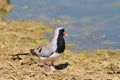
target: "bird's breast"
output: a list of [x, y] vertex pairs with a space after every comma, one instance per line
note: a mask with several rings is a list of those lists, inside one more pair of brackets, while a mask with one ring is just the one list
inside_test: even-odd
[[60, 53], [64, 52], [65, 48], [65, 41], [63, 37], [64, 36], [59, 36], [57, 40], [57, 47], [56, 52], [58, 53]]

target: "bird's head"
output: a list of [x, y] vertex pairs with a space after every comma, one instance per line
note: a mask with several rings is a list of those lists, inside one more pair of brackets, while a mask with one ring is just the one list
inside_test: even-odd
[[66, 36], [68, 34], [65, 33], [65, 29], [63, 27], [59, 27], [58, 29], [57, 27], [54, 33], [56, 33], [54, 34], [58, 36], [59, 35]]

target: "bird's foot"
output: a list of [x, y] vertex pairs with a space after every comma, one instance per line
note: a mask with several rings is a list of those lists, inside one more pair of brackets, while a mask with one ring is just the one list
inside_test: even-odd
[[50, 66], [51, 70], [52, 71], [56, 71], [56, 68], [54, 66]]
[[50, 66], [46, 63], [45, 63], [41, 65], [41, 68], [46, 67], [46, 68]]

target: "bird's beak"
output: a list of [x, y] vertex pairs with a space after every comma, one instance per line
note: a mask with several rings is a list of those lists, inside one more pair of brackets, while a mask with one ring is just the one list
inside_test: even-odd
[[68, 36], [68, 35], [65, 31], [63, 34], [64, 36]]

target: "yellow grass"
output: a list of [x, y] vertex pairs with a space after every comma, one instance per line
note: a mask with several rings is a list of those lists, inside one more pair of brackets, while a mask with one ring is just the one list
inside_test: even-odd
[[11, 54], [15, 54], [21, 52], [29, 52], [29, 49], [41, 45], [46, 42], [49, 41], [44, 38], [44, 34], [53, 31], [53, 29], [49, 28], [49, 26], [44, 23], [39, 23], [31, 21], [13, 21], [8, 23], [2, 22], [0, 22], [0, 80], [120, 80], [120, 50], [115, 50], [109, 51], [104, 49], [100, 50], [93, 50], [77, 52], [72, 52], [68, 50], [66, 50], [62, 56], [55, 62], [56, 68], [60, 70], [58, 70], [54, 72], [51, 72], [49, 68], [41, 68], [40, 66], [41, 62], [37, 57], [33, 56], [20, 56], [21, 60], [15, 59], [14, 61], [12, 56], [9, 55]]

